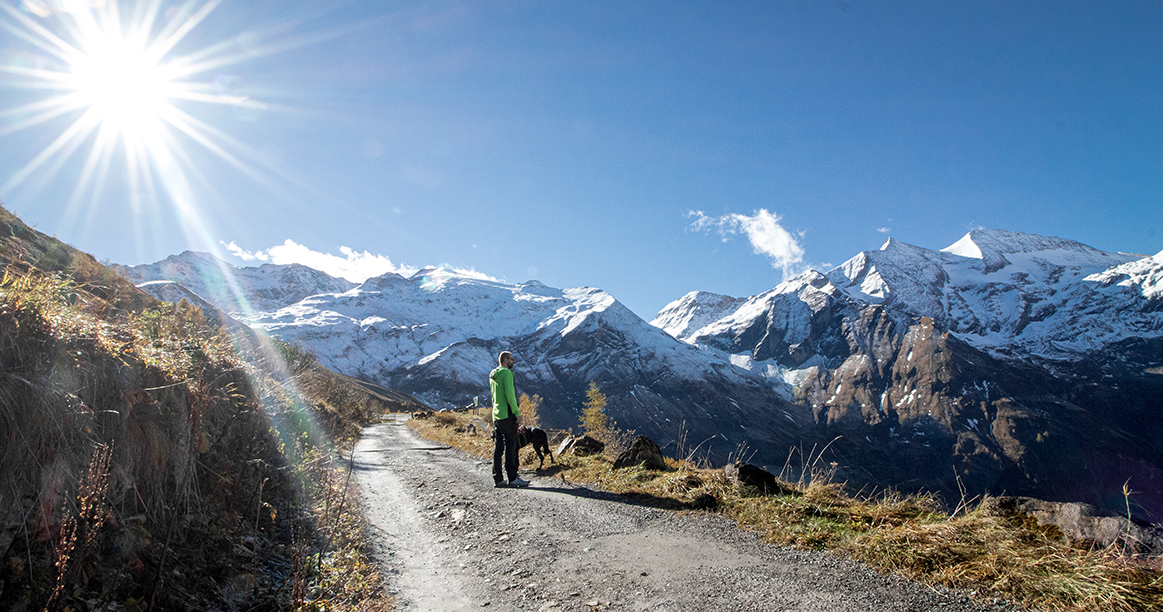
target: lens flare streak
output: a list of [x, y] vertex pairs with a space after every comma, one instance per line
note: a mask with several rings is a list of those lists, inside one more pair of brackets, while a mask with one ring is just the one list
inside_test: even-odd
[[[254, 107], [258, 104], [244, 97], [217, 95], [209, 79], [185, 81], [253, 55], [240, 53], [233, 41], [222, 41], [184, 56], [170, 56], [177, 45], [222, 2], [213, 0], [198, 6], [193, 1], [181, 5], [161, 28], [155, 28], [161, 12], [161, 0], [136, 3], [130, 20], [123, 19], [116, 2], [100, 3], [98, 8], [82, 3], [47, 4], [43, 1], [25, 0], [23, 7], [30, 15], [8, 4], [0, 4], [0, 27], [49, 57], [52, 66], [0, 65], [0, 73], [11, 75], [7, 87], [46, 91], [48, 96], [0, 112], [0, 119], [10, 120], [0, 128], [0, 135], [7, 135], [80, 113], [53, 141], [10, 176], [0, 189], [7, 193], [36, 174], [53, 177], [84, 143], [92, 143], [73, 189], [68, 212], [74, 214], [84, 193], [98, 198], [116, 149], [122, 148], [131, 187], [156, 197], [155, 189], [160, 185], [189, 223], [198, 221], [185, 215], [193, 210], [184, 205], [185, 167], [174, 162], [174, 152], [181, 146], [170, 131], [172, 127], [253, 178], [262, 175], [242, 158], [257, 157], [236, 141], [217, 144], [227, 139], [175, 105], [183, 102]], [[227, 153], [227, 147], [241, 151], [243, 156]], [[45, 24], [58, 25], [59, 35]]]
[[[212, 71], [252, 57], [313, 42], [308, 38], [259, 50], [239, 51], [236, 39], [225, 40], [180, 56], [170, 56], [179, 43], [215, 9], [222, 0], [184, 2], [160, 28], [161, 0], [136, 2], [131, 18], [123, 21], [116, 1], [24, 0], [20, 9], [0, 0], [0, 28], [49, 57], [50, 66], [0, 64], [4, 87], [46, 93], [44, 97], [0, 111], [0, 136], [71, 119], [52, 140], [0, 186], [2, 194], [38, 175], [51, 179], [87, 145], [64, 217], [73, 217], [87, 193], [92, 202], [87, 211], [92, 216], [120, 148], [131, 188], [157, 202], [161, 194], [172, 205], [189, 237], [217, 252], [217, 243], [197, 204], [193, 182], [212, 185], [184, 145], [191, 141], [262, 185], [278, 188], [273, 176], [288, 180], [288, 174], [261, 162], [262, 158], [236, 139], [176, 106], [183, 102], [224, 105], [246, 108], [269, 108], [232, 90], [234, 86]], [[295, 461], [293, 440], [305, 432], [319, 440], [321, 429], [300, 401], [292, 420], [271, 424], [286, 444], [290, 459]], [[247, 314], [252, 310], [231, 268], [217, 257], [225, 288]], [[248, 345], [255, 341], [266, 360], [283, 368], [279, 350], [261, 333], [254, 338], [244, 335]], [[291, 376], [282, 374], [294, 397], [299, 396]], [[60, 28], [60, 35], [46, 24]]]

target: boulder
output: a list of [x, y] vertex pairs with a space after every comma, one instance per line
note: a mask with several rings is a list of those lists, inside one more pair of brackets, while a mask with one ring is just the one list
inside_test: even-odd
[[606, 444], [589, 436], [582, 436], [578, 437], [570, 436], [565, 439], [558, 448], [555, 454], [560, 455], [569, 452], [579, 456], [585, 456], [600, 453], [604, 450]]
[[791, 494], [796, 493], [795, 489], [780, 482], [775, 475], [751, 464], [740, 462], [735, 462], [724, 467], [723, 471], [728, 480], [739, 486], [751, 486], [766, 494]]
[[1100, 512], [1097, 507], [1083, 503], [1052, 502], [1026, 497], [987, 497], [982, 503], [982, 511], [988, 516], [1008, 516], [1019, 514], [1031, 516], [1041, 525], [1054, 525], [1060, 530], [1067, 541], [1089, 543], [1104, 548], [1116, 543], [1127, 546], [1129, 552], [1152, 554], [1163, 554], [1163, 525], [1151, 524], [1136, 520], [1130, 520], [1125, 516], [1115, 516]]
[[658, 445], [645, 435], [639, 435], [631, 443], [616, 459], [613, 465], [614, 470], [637, 465], [641, 465], [647, 469], [660, 470], [668, 469], [661, 451]]

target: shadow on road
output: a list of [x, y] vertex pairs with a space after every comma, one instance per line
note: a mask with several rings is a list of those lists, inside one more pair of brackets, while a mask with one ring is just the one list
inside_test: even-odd
[[554, 493], [589, 499], [594, 499], [645, 507], [673, 510], [681, 510], [698, 509], [693, 505], [684, 503], [675, 499], [642, 493], [635, 493], [617, 494], [588, 488], [581, 486], [547, 487], [535, 486], [528, 489], [532, 491]]

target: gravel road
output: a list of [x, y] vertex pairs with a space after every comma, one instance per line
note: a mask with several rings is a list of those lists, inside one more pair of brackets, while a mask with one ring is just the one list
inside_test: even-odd
[[984, 602], [888, 576], [828, 553], [773, 547], [716, 515], [676, 513], [640, 506], [614, 495], [522, 471], [533, 485], [526, 489], [493, 489], [490, 465], [466, 453], [421, 438], [405, 425], [403, 415], [366, 429], [354, 453], [355, 473], [376, 541], [376, 553], [401, 610], [608, 610], [709, 612], [714, 611], [940, 611], [973, 612], [1016, 609], [1002, 602]]

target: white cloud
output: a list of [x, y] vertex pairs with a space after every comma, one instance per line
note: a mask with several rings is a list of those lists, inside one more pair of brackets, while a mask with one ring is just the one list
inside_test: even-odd
[[779, 224], [780, 217], [764, 209], [760, 209], [750, 216], [733, 213], [717, 217], [709, 217], [701, 211], [690, 211], [687, 216], [696, 218], [691, 227], [697, 231], [717, 229], [725, 242], [735, 234], [742, 233], [746, 235], [756, 254], [767, 256], [771, 261], [772, 267], [782, 270], [785, 278], [793, 275], [801, 271], [804, 253], [803, 249], [794, 236]]
[[882, 227], [877, 229], [878, 232], [883, 233], [888, 233], [892, 230], [891, 229], [887, 227]]
[[268, 257], [265, 252], [260, 251], [256, 253], [252, 253], [244, 250], [232, 241], [230, 243], [222, 242], [222, 243], [234, 256], [244, 260], [245, 261], [255, 261], [253, 260], [267, 261]]
[[346, 246], [340, 246], [340, 255], [318, 252], [288, 239], [283, 243], [262, 251], [250, 252], [243, 250], [233, 242], [223, 244], [233, 255], [245, 261], [252, 261], [256, 260], [280, 265], [299, 264], [360, 284], [366, 280], [389, 272], [409, 276], [416, 272], [419, 268], [403, 265], [396, 265], [386, 256], [372, 254], [366, 251], [358, 252]]
[[[221, 242], [231, 254], [245, 261], [261, 261], [280, 265], [299, 264], [357, 283], [392, 272], [409, 278], [421, 268], [394, 263], [386, 256], [357, 251], [345, 246], [339, 247], [340, 255], [318, 252], [287, 238], [283, 244], [255, 252], [246, 251], [232, 242]], [[492, 281], [496, 279], [474, 269], [454, 268], [450, 266], [439, 266], [426, 276], [435, 279], [442, 279], [440, 284], [452, 275]]]

